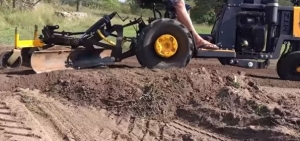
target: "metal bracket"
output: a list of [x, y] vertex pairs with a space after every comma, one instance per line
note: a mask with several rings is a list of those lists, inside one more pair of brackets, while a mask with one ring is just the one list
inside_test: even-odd
[[267, 68], [269, 66], [270, 62], [271, 61], [267, 60], [261, 62], [254, 60], [238, 59], [233, 59], [229, 61], [229, 65], [241, 67], [246, 68], [261, 69]]

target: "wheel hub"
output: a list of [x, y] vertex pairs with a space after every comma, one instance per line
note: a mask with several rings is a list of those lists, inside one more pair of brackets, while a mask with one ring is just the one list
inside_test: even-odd
[[300, 73], [300, 67], [299, 65], [296, 69], [296, 72], [299, 73]]
[[164, 34], [157, 38], [157, 40], [156, 40], [154, 48], [155, 48], [155, 52], [160, 56], [164, 58], [168, 58], [172, 56], [177, 52], [178, 48], [178, 43], [175, 37], [171, 35], [167, 34]]

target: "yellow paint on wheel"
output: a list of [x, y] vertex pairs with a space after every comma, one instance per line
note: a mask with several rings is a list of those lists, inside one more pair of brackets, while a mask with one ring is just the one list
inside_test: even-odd
[[154, 46], [156, 53], [160, 56], [164, 58], [168, 58], [172, 56], [177, 52], [178, 48], [178, 43], [175, 37], [171, 35], [167, 34], [164, 34], [157, 38], [156, 43], [155, 41], [155, 46]]
[[296, 70], [299, 74], [300, 72], [300, 67], [297, 67]]

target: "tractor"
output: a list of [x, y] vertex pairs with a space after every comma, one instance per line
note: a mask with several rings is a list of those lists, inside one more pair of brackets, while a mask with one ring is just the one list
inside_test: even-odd
[[[290, 0], [294, 6], [280, 6], [277, 0], [224, 0], [223, 5], [217, 16], [211, 32], [211, 34], [198, 34], [221, 48], [219, 50], [197, 49], [195, 46], [195, 42], [192, 34], [184, 25], [177, 20], [177, 16], [172, 2], [168, 0], [138, 0], [138, 5], [144, 9], [149, 9], [153, 11], [153, 17], [149, 17], [146, 21], [142, 16], [131, 21], [123, 25], [117, 24], [112, 24], [111, 21], [115, 16], [119, 16], [117, 12], [105, 15], [87, 30], [82, 32], [74, 32], [58, 31], [59, 25], [47, 25], [43, 27], [41, 36], [37, 35], [38, 30], [36, 26], [33, 40], [19, 40], [19, 34], [16, 28], [15, 41], [15, 47], [12, 51], [3, 52], [0, 56], [0, 65], [4, 68], [15, 68], [22, 65], [30, 67], [37, 73], [68, 69], [77, 69], [92, 68], [110, 65], [132, 56], [136, 57], [141, 66], [151, 69], [157, 68], [161, 69], [174, 68], [185, 68], [193, 58], [217, 58], [222, 65], [229, 65], [254, 69], [263, 69], [268, 67], [271, 59], [279, 59], [277, 63], [277, 71], [280, 79], [298, 81], [300, 80], [300, 41], [300, 9], [298, 0]], [[123, 35], [124, 28], [137, 25], [136, 36], [130, 37]], [[57, 45], [60, 46], [66, 46], [66, 49], [52, 50], [47, 49]], [[130, 42], [129, 50], [125, 51], [123, 49], [124, 42]], [[108, 36], [115, 37], [116, 41], [108, 40]], [[185, 5], [188, 11], [191, 8], [187, 5]]]

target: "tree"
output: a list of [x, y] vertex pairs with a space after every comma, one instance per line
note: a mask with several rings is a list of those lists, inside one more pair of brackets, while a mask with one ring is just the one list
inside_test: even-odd
[[[194, 6], [191, 11], [191, 16], [192, 20], [196, 22], [197, 23], [202, 23], [213, 24], [215, 20], [216, 16], [216, 11], [214, 10], [220, 8], [224, 4], [224, 0], [193, 0], [194, 4]], [[279, 0], [279, 4], [282, 5], [286, 6], [290, 6], [292, 5], [290, 1], [291, 0]]]
[[23, 10], [32, 9], [40, 2], [43, 0], [0, 0], [0, 3], [2, 7], [5, 7], [10, 8]]

